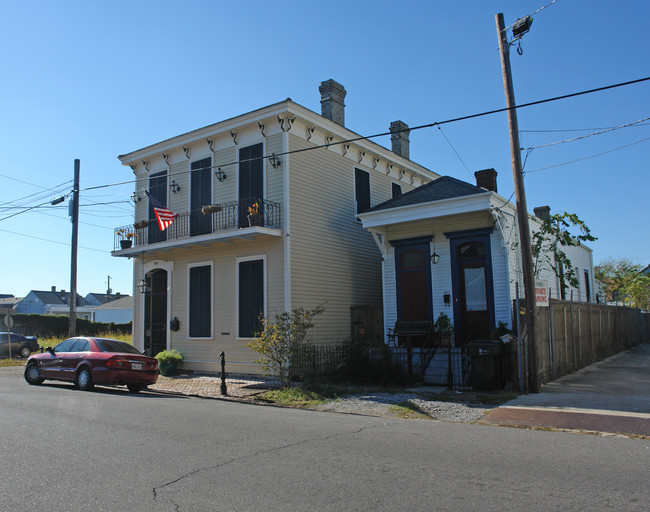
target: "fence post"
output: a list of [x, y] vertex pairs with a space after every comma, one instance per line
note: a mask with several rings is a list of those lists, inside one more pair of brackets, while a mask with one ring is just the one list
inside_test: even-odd
[[220, 353], [221, 371], [221, 388], [220, 390], [222, 395], [227, 396], [226, 374], [225, 371], [225, 354], [223, 351]]

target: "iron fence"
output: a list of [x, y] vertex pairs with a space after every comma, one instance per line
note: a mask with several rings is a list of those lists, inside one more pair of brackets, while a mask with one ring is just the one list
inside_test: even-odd
[[171, 225], [165, 230], [161, 231], [158, 225], [158, 221], [154, 219], [116, 228], [114, 234], [114, 250], [127, 249], [133, 247], [141, 247], [156, 242], [184, 239], [196, 236], [251, 227], [266, 227], [276, 229], [282, 229], [282, 209], [280, 203], [256, 198], [249, 198], [240, 200], [219, 204], [207, 205], [198, 210], [180, 213]]

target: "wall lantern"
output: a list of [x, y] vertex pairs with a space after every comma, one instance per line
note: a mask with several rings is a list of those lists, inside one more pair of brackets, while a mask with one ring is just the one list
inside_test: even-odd
[[275, 154], [274, 152], [269, 159], [269, 161], [273, 168], [276, 169], [281, 165], [281, 162]]
[[170, 322], [170, 330], [175, 332], [179, 330], [180, 326], [180, 322], [177, 317], [174, 317]]
[[181, 190], [181, 187], [174, 181], [176, 180], [172, 180], [171, 185], [170, 183], [169, 187], [172, 193], [176, 194], [177, 193]]
[[150, 287], [147, 282], [145, 278], [143, 277], [137, 285], [136, 285], [140, 293], [146, 293], [150, 291]]
[[433, 254], [431, 256], [431, 260], [433, 264], [437, 264], [439, 261], [440, 256], [434, 250]]
[[134, 192], [131, 196], [132, 201], [135, 203], [141, 201], [141, 197], [139, 196], [137, 192]]
[[227, 176], [225, 172], [219, 167], [215, 173], [216, 178], [222, 183], [226, 180]]

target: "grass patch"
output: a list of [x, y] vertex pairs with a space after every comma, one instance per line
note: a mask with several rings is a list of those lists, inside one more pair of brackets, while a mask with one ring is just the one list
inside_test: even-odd
[[[109, 332], [103, 332], [94, 337], [101, 338], [108, 338], [117, 340], [132, 344], [132, 334], [125, 334]], [[57, 345], [69, 337], [67, 336], [63, 337], [55, 337], [39, 338], [38, 341], [39, 345], [45, 349], [47, 347], [53, 347]]]
[[421, 409], [417, 405], [410, 401], [406, 400], [397, 404], [391, 405], [389, 408], [390, 413], [402, 419], [433, 419]]
[[26, 360], [24, 359], [16, 359], [12, 358], [12, 359], [7, 358], [5, 359], [0, 359], [0, 367], [22, 366], [24, 365]]
[[268, 391], [256, 396], [255, 400], [262, 402], [294, 407], [313, 407], [337, 398], [339, 395], [331, 389], [323, 388], [310, 389], [300, 386], [277, 389]]

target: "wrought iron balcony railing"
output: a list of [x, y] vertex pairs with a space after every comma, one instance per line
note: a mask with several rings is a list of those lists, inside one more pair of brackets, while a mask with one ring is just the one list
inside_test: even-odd
[[179, 214], [173, 223], [165, 230], [161, 232], [157, 220], [141, 221], [134, 224], [120, 227], [115, 229], [114, 243], [115, 250], [128, 249], [134, 247], [140, 247], [154, 243], [184, 239], [188, 239], [192, 237], [252, 227], [265, 227], [275, 229], [281, 229], [282, 210], [280, 204], [272, 201], [252, 198], [220, 204], [207, 205], [200, 209]]

